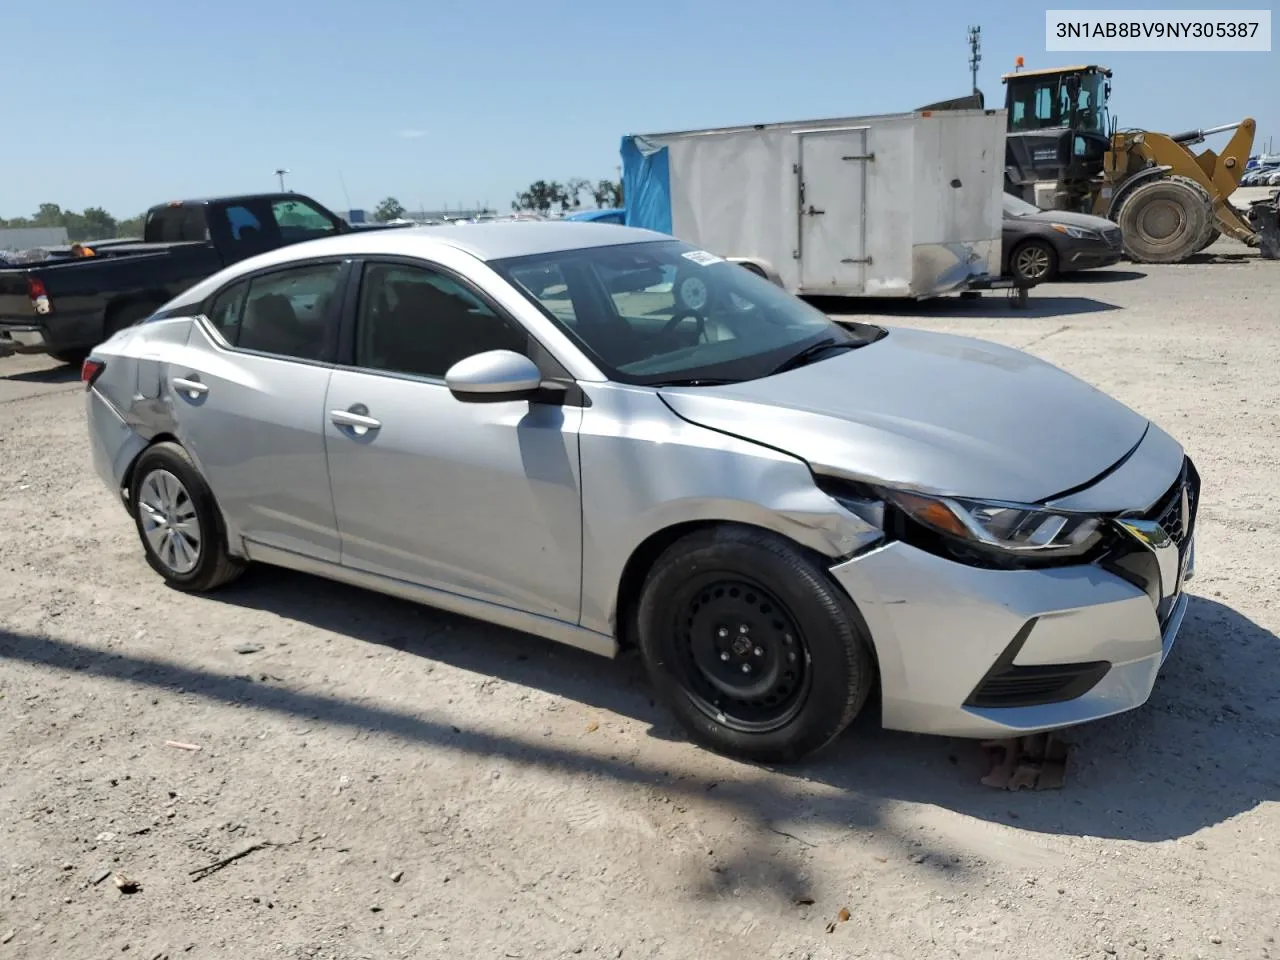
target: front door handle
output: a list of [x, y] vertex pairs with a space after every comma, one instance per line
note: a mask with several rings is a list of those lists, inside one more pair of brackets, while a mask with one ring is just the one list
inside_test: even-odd
[[193, 400], [208, 393], [209, 387], [192, 375], [192, 378], [176, 377], [172, 378], [171, 383], [174, 389], [186, 393]]
[[355, 435], [362, 436], [373, 430], [379, 429], [382, 425], [380, 421], [366, 415], [349, 410], [331, 410], [330, 414], [331, 422], [337, 426], [350, 428]]
[[808, 209], [807, 213], [811, 216], [821, 215], [825, 213], [824, 210], [817, 209], [811, 204]]

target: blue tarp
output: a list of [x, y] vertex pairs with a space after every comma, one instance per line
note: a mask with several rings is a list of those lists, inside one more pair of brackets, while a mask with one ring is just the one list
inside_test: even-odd
[[621, 154], [623, 170], [623, 190], [626, 213], [626, 225], [648, 229], [668, 234], [673, 234], [672, 222], [668, 151], [667, 146], [659, 146], [639, 136], [623, 136], [621, 146]]

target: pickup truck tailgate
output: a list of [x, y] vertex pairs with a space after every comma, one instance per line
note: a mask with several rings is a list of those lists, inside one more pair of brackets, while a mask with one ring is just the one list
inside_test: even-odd
[[32, 323], [36, 322], [36, 316], [28, 295], [27, 276], [28, 271], [20, 267], [0, 270], [0, 322], [11, 322]]

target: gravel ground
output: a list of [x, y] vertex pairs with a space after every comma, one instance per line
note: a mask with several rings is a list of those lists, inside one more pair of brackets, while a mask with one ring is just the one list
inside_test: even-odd
[[[1170, 428], [1198, 460], [1205, 486], [1192, 605], [1178, 644], [1148, 705], [1131, 714], [1068, 732], [1073, 751], [1062, 791], [1003, 793], [981, 786], [982, 758], [975, 743], [883, 733], [868, 713], [830, 751], [799, 769], [771, 773], [696, 750], [650, 700], [636, 662], [617, 662], [301, 575], [260, 568], [214, 600], [168, 591], [145, 565], [129, 519], [91, 471], [75, 374], [27, 357], [0, 361], [0, 958], [246, 958], [609, 957], [645, 958], [1222, 957], [1278, 957], [1280, 882], [1280, 550], [1280, 514], [1267, 492], [1280, 472], [1275, 443], [1280, 433], [1280, 268], [1225, 240], [1205, 262], [1162, 268], [1116, 268], [1036, 290], [1029, 310], [1012, 312], [1000, 296], [909, 311], [883, 307], [884, 322], [964, 332], [1025, 348], [1071, 370]], [[206, 877], [192, 872], [256, 844], [266, 844]], [[133, 894], [116, 889], [115, 872], [140, 884]]]

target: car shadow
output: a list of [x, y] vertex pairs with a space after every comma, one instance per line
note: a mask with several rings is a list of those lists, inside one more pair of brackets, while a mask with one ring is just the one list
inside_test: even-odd
[[1137, 280], [1145, 278], [1149, 274], [1137, 270], [1109, 268], [1099, 268], [1072, 271], [1060, 274], [1054, 282], [1066, 284], [1080, 284], [1085, 285], [1097, 283], [1111, 283]]
[[[1280, 802], [1280, 772], [1264, 762], [1280, 732], [1280, 642], [1274, 634], [1221, 603], [1193, 596], [1178, 642], [1147, 704], [1137, 710], [1062, 733], [1072, 748], [1063, 790], [1010, 793], [982, 786], [984, 755], [977, 741], [887, 732], [879, 727], [877, 701], [873, 701], [843, 737], [813, 759], [778, 772], [827, 784], [837, 791], [830, 802], [880, 805], [891, 800], [938, 806], [978, 819], [1048, 834], [1109, 837], [1149, 842], [1181, 838], [1226, 821], [1268, 800]], [[653, 697], [635, 654], [613, 661], [545, 640], [342, 585], [325, 583], [323, 591], [309, 574], [253, 567], [238, 584], [217, 594], [219, 601], [259, 610], [568, 699], [646, 723], [656, 739], [686, 740], [681, 729]]]
[[906, 301], [899, 299], [852, 298], [846, 297], [804, 297], [806, 301], [824, 313], [835, 317], [856, 315], [951, 318], [1050, 318], [1107, 312], [1122, 309], [1116, 305], [1089, 297], [1037, 294], [1037, 288], [1032, 288], [1025, 304], [1019, 306], [1013, 298], [1002, 292], [988, 294], [974, 298], [950, 297], [921, 301]]
[[0, 374], [0, 380], [16, 382], [47, 384], [57, 384], [73, 382], [79, 379], [80, 371], [78, 367], [64, 364], [60, 364], [56, 366], [34, 370], [27, 370], [11, 373]]

